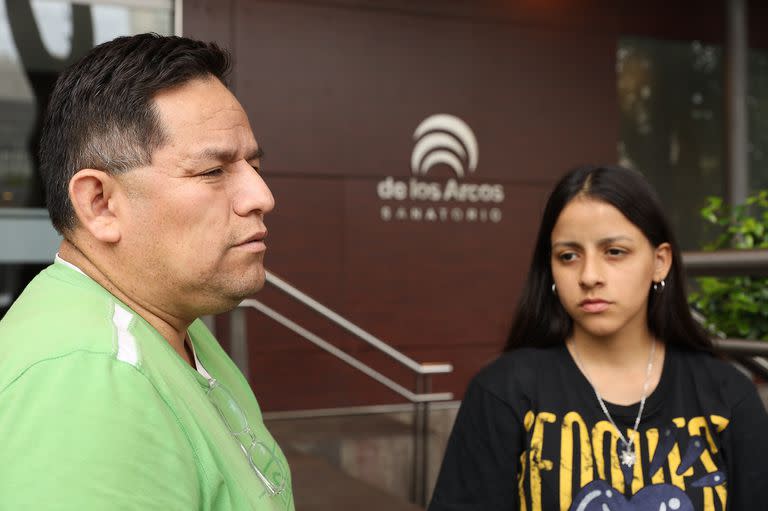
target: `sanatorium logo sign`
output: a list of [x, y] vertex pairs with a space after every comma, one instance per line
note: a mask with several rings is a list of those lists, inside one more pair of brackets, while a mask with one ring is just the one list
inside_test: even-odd
[[[468, 124], [456, 116], [440, 113], [426, 118], [418, 125], [413, 135], [415, 142], [410, 161], [412, 176], [408, 181], [398, 180], [391, 176], [377, 183], [377, 195], [383, 202], [380, 208], [380, 218], [385, 221], [465, 222], [500, 222], [502, 218], [500, 206], [504, 200], [504, 187], [500, 184], [461, 182], [469, 175], [474, 173], [478, 166], [479, 154], [477, 139]], [[427, 181], [424, 177], [437, 165], [447, 166], [455, 176], [445, 181]]]

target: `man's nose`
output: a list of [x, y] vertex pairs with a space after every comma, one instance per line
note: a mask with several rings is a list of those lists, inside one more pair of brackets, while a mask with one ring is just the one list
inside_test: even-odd
[[246, 216], [254, 212], [262, 214], [265, 214], [273, 210], [275, 206], [275, 200], [270, 189], [257, 170], [252, 167], [246, 162], [243, 161], [238, 164], [239, 167], [237, 172], [239, 177], [236, 184], [237, 188], [235, 194], [234, 208], [236, 213], [241, 216]]

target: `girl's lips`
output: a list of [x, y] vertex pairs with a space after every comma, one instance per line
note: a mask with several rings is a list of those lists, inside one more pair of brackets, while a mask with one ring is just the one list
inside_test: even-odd
[[610, 303], [606, 301], [600, 300], [585, 300], [580, 303], [579, 307], [586, 312], [591, 313], [597, 313], [605, 311], [610, 305]]

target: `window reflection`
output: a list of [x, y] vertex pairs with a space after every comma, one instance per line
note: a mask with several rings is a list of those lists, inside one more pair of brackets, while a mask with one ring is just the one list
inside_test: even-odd
[[[37, 153], [41, 119], [51, 91], [60, 72], [94, 46], [118, 36], [144, 32], [172, 33], [172, 0], [156, 2], [159, 7], [146, 7], [146, 2], [136, 2], [136, 6], [129, 0], [122, 0], [121, 5], [108, 5], [50, 0], [0, 0], [0, 221], [8, 221], [10, 208], [44, 208], [42, 184], [37, 171]], [[0, 240], [0, 318], [18, 294], [43, 267], [37, 264], [4, 264], [3, 247], [15, 242], [25, 247], [25, 240]], [[38, 255], [33, 260], [41, 260]]]
[[750, 144], [749, 149], [750, 179], [749, 183], [750, 194], [762, 189], [768, 189], [768, 51], [750, 51], [748, 63], [749, 72], [748, 89], [748, 102], [747, 106], [749, 119], [749, 134]]
[[[617, 54], [617, 79], [620, 116], [619, 160], [622, 164], [643, 171], [658, 191], [677, 232], [683, 249], [699, 249], [709, 238], [708, 229], [700, 218], [699, 211], [709, 195], [725, 195], [727, 166], [725, 147], [724, 88], [723, 84], [724, 64], [721, 47], [697, 42], [678, 42], [626, 37], [620, 39]], [[768, 186], [768, 51], [750, 50], [748, 58], [748, 93], [750, 192]]]
[[722, 53], [718, 47], [692, 42], [673, 42], [635, 38], [620, 39], [617, 57], [617, 68], [620, 126], [619, 159], [622, 164], [643, 171], [659, 193], [684, 249], [696, 249], [705, 236], [698, 212], [708, 195], [722, 195], [725, 186], [723, 132]]
[[44, 207], [42, 188], [37, 172], [37, 145], [40, 127], [40, 118], [59, 72], [76, 60], [95, 45], [121, 35], [151, 31], [169, 35], [172, 31], [172, 13], [170, 0], [164, 8], [133, 7], [128, 5], [91, 5], [87, 3], [44, 0], [0, 2], [0, 207]]

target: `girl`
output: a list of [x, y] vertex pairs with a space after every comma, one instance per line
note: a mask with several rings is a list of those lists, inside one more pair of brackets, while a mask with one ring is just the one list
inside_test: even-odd
[[654, 192], [640, 174], [623, 168], [587, 167], [572, 170], [557, 184], [546, 205], [530, 269], [504, 354], [471, 380], [454, 426], [429, 510], [666, 511], [768, 509], [768, 417], [752, 383], [734, 367], [714, 356], [712, 342], [688, 311], [680, 252]]

